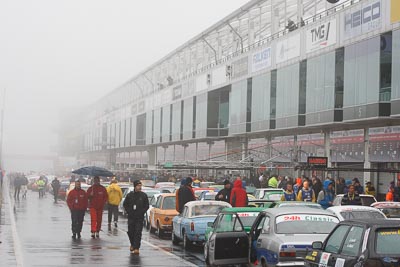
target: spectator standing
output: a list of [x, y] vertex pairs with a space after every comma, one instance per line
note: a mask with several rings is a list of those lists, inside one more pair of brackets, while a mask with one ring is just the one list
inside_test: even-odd
[[54, 203], [57, 203], [59, 190], [60, 188], [60, 182], [56, 176], [51, 183], [51, 184], [53, 191], [54, 199]]
[[99, 233], [101, 229], [103, 210], [106, 203], [108, 199], [107, 191], [106, 191], [105, 187], [100, 184], [100, 179], [97, 175], [93, 179], [93, 185], [87, 189], [87, 195], [89, 200], [89, 204], [91, 220], [91, 237], [94, 238], [96, 237], [99, 238]]
[[390, 187], [389, 190], [386, 195], [386, 201], [393, 202], [394, 200], [394, 194], [395, 190], [394, 187]]
[[191, 177], [187, 177], [186, 180], [186, 184], [182, 187], [180, 188], [178, 193], [179, 207], [179, 212], [182, 213], [184, 206], [187, 202], [193, 201], [197, 199], [196, 198], [192, 187], [192, 179]]
[[316, 202], [316, 199], [314, 191], [310, 188], [308, 179], [307, 180], [303, 182], [303, 186], [299, 191], [297, 197], [297, 201], [312, 202]]
[[359, 194], [363, 194], [364, 192], [364, 190], [360, 183], [359, 179], [358, 178], [354, 178], [353, 180], [353, 184], [355, 188], [355, 191]]
[[40, 198], [44, 197], [44, 193], [45, 187], [46, 184], [44, 179], [43, 176], [40, 176], [38, 180], [36, 182], [37, 187], [39, 194], [39, 198]]
[[215, 200], [226, 201], [224, 202], [230, 203], [231, 188], [231, 184], [229, 180], [228, 179], [224, 181], [224, 188], [218, 192], [215, 198]]
[[180, 187], [175, 191], [176, 202], [175, 203], [176, 207], [176, 211], [180, 212], [179, 203], [180, 203], [179, 200], [179, 193], [180, 189], [186, 185], [186, 179], [181, 179], [180, 183]]
[[238, 180], [235, 180], [233, 189], [231, 191], [230, 199], [230, 203], [232, 206], [233, 207], [246, 207], [248, 204], [248, 199], [246, 191], [243, 189], [242, 182], [240, 179], [236, 179]]
[[334, 186], [333, 188], [334, 183], [333, 181], [327, 180], [325, 180], [323, 185], [324, 189], [320, 191], [318, 195], [317, 202], [318, 203], [325, 209], [326, 209], [332, 206], [333, 205], [333, 201], [335, 196], [334, 191]]
[[316, 177], [311, 181], [313, 182], [312, 189], [314, 192], [316, 196], [318, 196], [320, 192], [323, 188], [323, 186], [321, 180], [317, 177]]
[[288, 182], [286, 186], [286, 189], [284, 193], [281, 198], [281, 201], [296, 201], [296, 195], [293, 189], [293, 187], [292, 183]]
[[118, 228], [118, 207], [120, 203], [122, 200], [122, 191], [118, 183], [117, 179], [113, 178], [115, 179], [112, 179], [111, 184], [107, 187], [108, 201], [108, 224], [109, 228], [111, 225], [113, 215], [114, 217], [114, 226]]
[[365, 192], [368, 196], [369, 195], [375, 196], [376, 195], [376, 191], [374, 186], [370, 183], [372, 182], [368, 182], [366, 183]]
[[27, 192], [28, 190], [27, 185], [29, 184], [29, 180], [27, 178], [24, 174], [22, 174], [21, 181], [21, 188], [22, 198], [25, 199], [26, 199]]
[[341, 177], [336, 180], [336, 188], [335, 188], [337, 196], [339, 194], [344, 194], [345, 188], [346, 187], [344, 178]]
[[358, 192], [355, 191], [355, 189], [354, 185], [349, 185], [348, 190], [348, 191], [343, 197], [341, 201], [341, 205], [362, 205], [360, 196], [359, 196]]
[[123, 203], [123, 207], [128, 215], [128, 235], [130, 242], [130, 250], [132, 254], [139, 255], [139, 250], [141, 246], [141, 242], [142, 232], [144, 220], [144, 216], [149, 207], [149, 203], [147, 195], [142, 191], [142, 183], [138, 180], [134, 180], [134, 191], [131, 191], [126, 197]]
[[276, 177], [275, 176], [274, 174], [268, 181], [268, 187], [273, 188], [277, 188], [278, 186], [278, 181]]
[[71, 214], [71, 220], [72, 238], [74, 239], [78, 238], [79, 239], [81, 238], [81, 234], [84, 216], [88, 205], [88, 200], [87, 195], [85, 191], [81, 189], [81, 184], [78, 179], [75, 183], [75, 187], [69, 193], [67, 197], [67, 204], [70, 210]]
[[300, 189], [301, 189], [302, 185], [302, 180], [299, 176], [297, 179], [296, 177], [296, 183], [293, 187], [293, 189], [296, 195], [297, 196]]
[[20, 174], [17, 174], [14, 179], [14, 199], [18, 199], [19, 201], [20, 189], [21, 191], [22, 180]]

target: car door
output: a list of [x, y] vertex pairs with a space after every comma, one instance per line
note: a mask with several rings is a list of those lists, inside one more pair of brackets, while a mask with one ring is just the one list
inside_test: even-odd
[[349, 228], [347, 232], [342, 238], [344, 241], [338, 253], [331, 254], [328, 261], [329, 262], [328, 266], [334, 266], [338, 264], [344, 264], [340, 266], [347, 266], [351, 267], [355, 266], [358, 259], [361, 253], [361, 248], [363, 240], [364, 232], [364, 228], [361, 226], [354, 225]]
[[246, 233], [242, 223], [239, 217], [236, 213], [228, 213], [224, 214], [220, 214], [219, 218], [215, 222], [213, 234], [210, 236], [209, 245], [209, 259], [211, 265], [228, 264], [239, 264], [248, 263], [249, 253], [249, 248], [250, 244], [248, 235]]
[[[190, 209], [186, 206], [185, 206], [182, 212], [182, 214], [178, 215], [180, 217], [177, 220], [177, 226], [179, 227], [176, 227], [177, 228], [177, 232], [175, 232], [177, 236], [181, 239], [183, 239], [182, 231], [184, 227], [185, 219], [188, 215], [188, 210]], [[175, 230], [175, 226], [174, 228]]]
[[157, 226], [157, 220], [156, 216], [160, 213], [158, 212], [160, 208], [161, 204], [161, 202], [163, 198], [161, 195], [157, 200], [155, 205], [153, 207], [150, 212], [150, 218], [151, 226], [154, 228], [158, 227]]
[[262, 238], [260, 238], [262, 232], [266, 232], [269, 231], [269, 217], [267, 217], [265, 213], [260, 213], [254, 222], [251, 229], [250, 234], [250, 243], [251, 241], [250, 248], [250, 260], [251, 262], [255, 262], [257, 258], [258, 251], [261, 246]]
[[320, 253], [319, 262], [316, 262], [321, 266], [338, 266], [353, 267], [360, 253], [362, 240], [363, 240], [364, 229], [362, 227], [344, 224], [342, 224], [335, 229], [327, 238], [324, 243], [323, 249]]

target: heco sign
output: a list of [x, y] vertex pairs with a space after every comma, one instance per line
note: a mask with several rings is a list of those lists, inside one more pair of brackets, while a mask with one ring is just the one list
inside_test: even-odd
[[381, 1], [373, 1], [353, 9], [349, 12], [345, 13], [344, 20], [344, 35], [345, 39], [353, 37], [372, 31], [381, 27], [381, 17], [382, 13], [381, 6]]
[[317, 50], [323, 48], [336, 44], [336, 19], [332, 20], [324, 23], [313, 28], [307, 30], [307, 41], [306, 52], [309, 53]]

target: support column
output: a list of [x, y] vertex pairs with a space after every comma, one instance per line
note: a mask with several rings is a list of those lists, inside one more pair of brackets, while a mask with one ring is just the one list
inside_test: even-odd
[[[371, 167], [371, 163], [369, 157], [369, 130], [370, 129], [366, 128], [364, 130], [364, 168], [366, 169], [370, 169]], [[371, 173], [369, 172], [364, 172], [364, 183], [360, 184], [364, 187], [365, 183], [371, 181]], [[375, 188], [377, 188], [377, 184], [375, 185], [374, 183]]]
[[156, 146], [152, 146], [147, 148], [149, 162], [148, 163], [148, 169], [152, 170], [156, 169], [157, 161], [157, 151]]
[[[329, 130], [325, 130], [324, 133], [324, 137], [325, 153], [324, 153], [327, 158], [328, 158], [327, 167], [330, 168], [332, 167], [331, 152], [331, 147], [330, 132]], [[323, 178], [327, 178], [329, 175], [333, 176], [332, 172], [330, 175], [329, 173], [327, 170], [324, 174], [325, 177]]]

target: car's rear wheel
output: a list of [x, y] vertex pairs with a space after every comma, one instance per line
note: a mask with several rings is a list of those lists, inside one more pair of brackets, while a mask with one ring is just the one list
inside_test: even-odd
[[263, 257], [261, 260], [261, 266], [264, 267], [268, 267], [268, 266], [265, 259]]
[[183, 237], [183, 247], [186, 249], [190, 248], [191, 244], [191, 242], [188, 238], [186, 232], [184, 232]]
[[155, 233], [156, 229], [157, 228], [153, 228], [151, 223], [149, 221], [149, 229], [150, 233]]
[[172, 230], [172, 239], [171, 237], [172, 242], [174, 245], [178, 245], [179, 243], [179, 241], [177, 237]]
[[164, 232], [161, 228], [159, 224], [159, 222], [157, 222], [157, 233], [159, 238], [161, 238], [163, 236]]
[[209, 254], [208, 247], [205, 243], [204, 248], [204, 252], [205, 262], [207, 265], [208, 266], [210, 265], [209, 258]]

